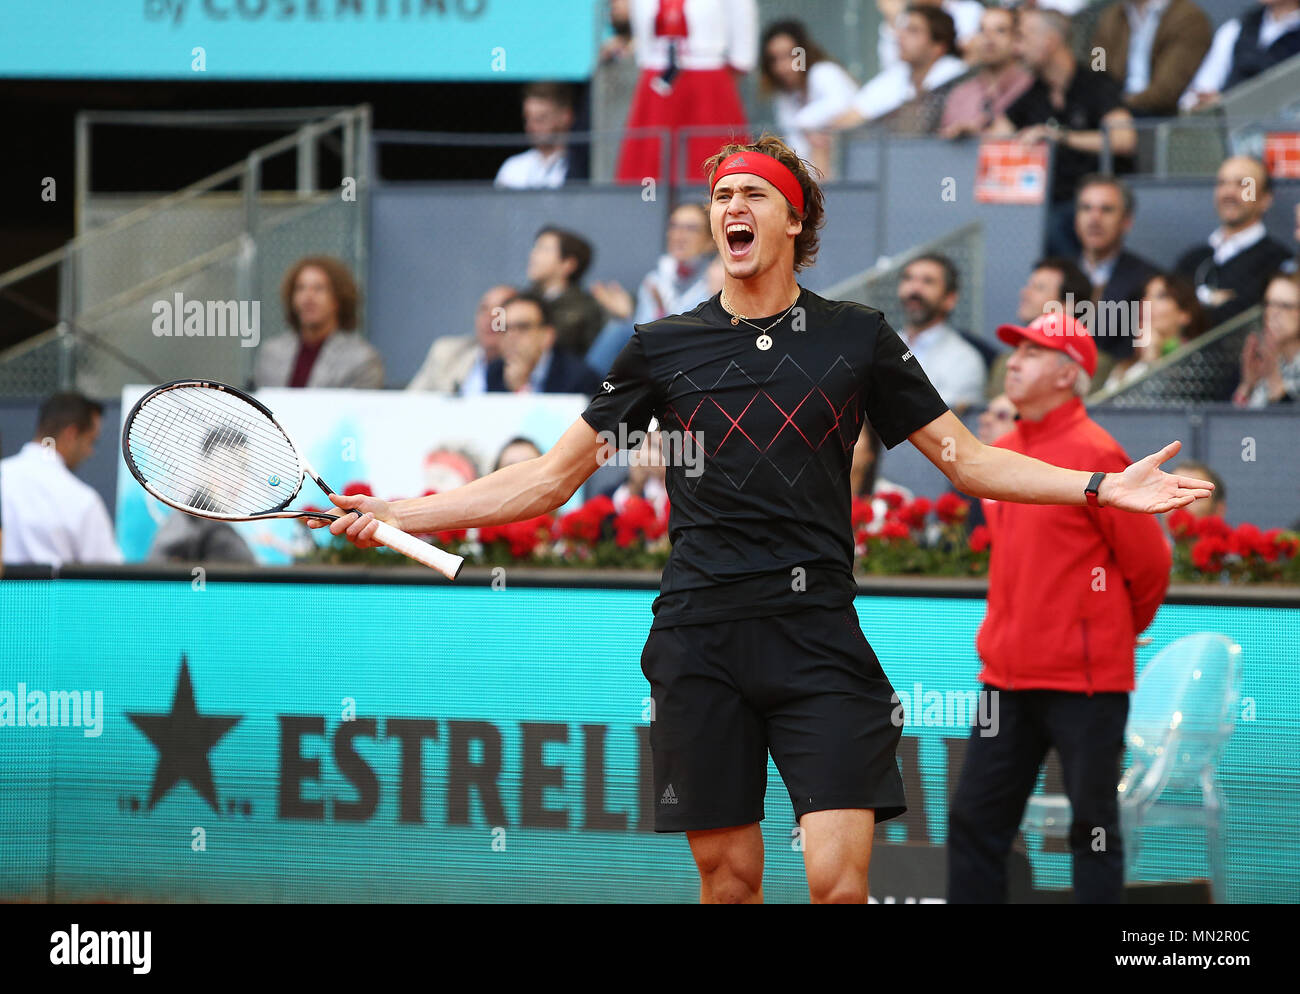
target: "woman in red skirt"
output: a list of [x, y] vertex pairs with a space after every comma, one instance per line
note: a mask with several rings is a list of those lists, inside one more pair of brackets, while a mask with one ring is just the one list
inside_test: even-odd
[[[624, 140], [616, 176], [618, 182], [639, 183], [647, 177], [661, 180], [663, 148], [658, 135], [638, 135], [635, 129], [650, 128], [673, 129], [669, 165], [674, 183], [705, 183], [700, 164], [725, 142], [748, 142], [745, 112], [736, 85], [736, 75], [753, 70], [757, 57], [758, 12], [756, 0], [632, 0], [632, 26], [636, 56], [641, 73], [627, 122], [629, 134]], [[678, 136], [676, 129], [700, 125], [714, 130]]]

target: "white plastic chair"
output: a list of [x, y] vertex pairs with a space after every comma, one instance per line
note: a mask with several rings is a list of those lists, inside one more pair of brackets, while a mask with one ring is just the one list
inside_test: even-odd
[[[1132, 759], [1118, 786], [1127, 878], [1132, 877], [1145, 827], [1200, 825], [1206, 831], [1207, 859], [1215, 902], [1226, 901], [1226, 802], [1215, 780], [1217, 768], [1235, 726], [1240, 698], [1242, 671], [1240, 646], [1222, 634], [1200, 633], [1180, 638], [1157, 654], [1142, 672], [1131, 699], [1125, 737]], [[1068, 798], [1062, 794], [1030, 796], [1021, 830], [1045, 836], [1067, 838], [1072, 817]], [[1190, 794], [1199, 803], [1186, 803]]]

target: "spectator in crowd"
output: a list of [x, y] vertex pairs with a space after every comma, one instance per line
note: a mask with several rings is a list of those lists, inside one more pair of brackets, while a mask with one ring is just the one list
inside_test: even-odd
[[[991, 399], [977, 417], [977, 435], [982, 442], [991, 445], [1011, 430], [1018, 415], [1014, 406], [1004, 392]], [[984, 513], [983, 501], [954, 490], [968, 504], [968, 511], [965, 523], [967, 529], [971, 530], [982, 525], [987, 526], [987, 520]]]
[[909, 5], [905, 10], [897, 26], [900, 62], [880, 72], [863, 86], [853, 99], [850, 108], [836, 117], [833, 123], [836, 128], [851, 128], [884, 117], [920, 95], [946, 85], [965, 73], [967, 66], [954, 54], [955, 34], [952, 17], [937, 7]]
[[1131, 156], [1138, 144], [1130, 113], [1123, 104], [1119, 87], [1108, 76], [1080, 66], [1071, 48], [1069, 19], [1056, 11], [1033, 8], [1021, 11], [1017, 46], [1018, 54], [1035, 77], [1034, 83], [1000, 116], [991, 132], [1003, 135], [1015, 134], [1020, 141], [1031, 145], [1045, 140], [1056, 145], [1051, 183], [1047, 251], [1051, 255], [1075, 256], [1080, 251], [1074, 232], [1074, 200], [1081, 177], [1099, 170], [1104, 128], [1115, 156]]
[[1300, 401], [1300, 277], [1295, 274], [1277, 274], [1267, 284], [1263, 300], [1263, 333], [1249, 333], [1244, 344], [1241, 359], [1242, 377], [1232, 400], [1239, 406], [1261, 408], [1275, 403]]
[[254, 375], [254, 388], [289, 387], [381, 389], [384, 384], [384, 367], [379, 353], [356, 332], [359, 312], [359, 290], [344, 262], [329, 256], [308, 256], [296, 262], [285, 275], [280, 289], [285, 318], [292, 331], [264, 343], [258, 353]]
[[[986, 7], [978, 0], [911, 0], [914, 6], [933, 6], [947, 13], [953, 21], [955, 36], [954, 53], [960, 55], [968, 52], [971, 43], [980, 30], [981, 16]], [[881, 72], [900, 63], [901, 57], [898, 39], [900, 24], [909, 0], [875, 0], [881, 16], [879, 21], [877, 46], [878, 68]]]
[[502, 357], [489, 364], [487, 374], [488, 390], [492, 392], [536, 393], [576, 393], [592, 395], [599, 386], [600, 378], [576, 355], [559, 345], [549, 303], [537, 293], [523, 292], [509, 299], [505, 305]]
[[516, 436], [505, 443], [498, 455], [493, 468], [494, 472], [507, 466], [538, 457], [542, 454], [540, 449], [532, 440], [522, 436]]
[[[1227, 512], [1226, 501], [1226, 486], [1219, 475], [1206, 464], [1191, 460], [1184, 460], [1168, 471], [1172, 474], [1193, 477], [1209, 481], [1213, 484], [1214, 490], [1208, 499], [1194, 501], [1184, 509], [1196, 518], [1218, 516], [1226, 519]], [[1170, 512], [1160, 515], [1163, 523], [1167, 523], [1167, 517]]]
[[[1078, 317], [1084, 312], [1085, 302], [1090, 299], [1090, 285], [1088, 279], [1075, 263], [1063, 257], [1047, 257], [1036, 262], [1019, 294], [1017, 321], [1024, 326], [1055, 309], [1060, 309], [1062, 313], [1070, 313], [1068, 305], [1072, 302], [1074, 306], [1073, 316]], [[1003, 392], [1005, 371], [1010, 352], [1004, 351], [993, 361], [986, 390], [986, 398], [991, 399]], [[1105, 368], [1104, 358], [1099, 356], [1099, 368]]]
[[[1129, 693], [1134, 688], [1136, 637], [1151, 623], [1168, 587], [1172, 556], [1157, 520], [1104, 507], [1106, 479], [1100, 480], [1100, 503], [1089, 506], [1040, 506], [984, 501], [992, 541], [986, 615], [977, 637], [982, 694], [997, 694], [990, 705], [999, 715], [997, 734], [973, 727], [949, 813], [948, 902], [998, 903], [1007, 901], [1007, 859], [1048, 749], [1055, 747], [1062, 760], [1072, 819], [1069, 835], [1076, 903], [1119, 903], [1123, 899], [1124, 864], [1118, 793]], [[1107, 432], [1089, 418], [1083, 404], [1097, 356], [1094, 339], [1067, 314], [1041, 316], [1026, 326], [1001, 325], [997, 335], [1015, 348], [1008, 367], [1006, 393], [1020, 414], [1013, 429], [995, 445], [1065, 466], [1118, 474], [1130, 464], [1127, 454]], [[1097, 831], [1104, 831], [1105, 846], [1096, 845]]]
[[1134, 351], [1131, 355], [1116, 362], [1104, 383], [1105, 391], [1116, 389], [1146, 373], [1158, 361], [1205, 331], [1204, 311], [1190, 282], [1176, 274], [1157, 274], [1148, 280], [1138, 303], [1138, 325]]
[[445, 335], [434, 340], [422, 365], [405, 389], [415, 391], [431, 391], [466, 396], [481, 394], [487, 390], [486, 370], [488, 365], [501, 355], [501, 332], [504, 326], [504, 303], [517, 292], [509, 285], [499, 284], [488, 289], [479, 300], [475, 311], [473, 335]]
[[1215, 33], [1209, 51], [1180, 100], [1180, 107], [1186, 111], [1216, 103], [1222, 92], [1269, 69], [1300, 52], [1300, 0], [1260, 0], [1260, 4], [1242, 17], [1224, 22]]
[[925, 254], [913, 259], [903, 268], [898, 290], [898, 298], [904, 314], [904, 336], [911, 351], [946, 404], [960, 415], [964, 409], [981, 400], [985, 386], [987, 368], [979, 352], [946, 322], [957, 305], [959, 289], [958, 271], [949, 258], [938, 254]]
[[1015, 406], [1004, 392], [990, 400], [978, 418], [977, 433], [981, 441], [990, 445], [1011, 430], [1018, 415]]
[[621, 513], [631, 497], [639, 497], [649, 502], [657, 514], [662, 515], [669, 499], [666, 487], [666, 466], [662, 443], [662, 436], [656, 419], [651, 419], [643, 444], [628, 455], [628, 477], [613, 491], [612, 500], [615, 511]]
[[594, 341], [605, 323], [606, 315], [596, 299], [581, 287], [581, 281], [592, 261], [593, 251], [590, 243], [575, 233], [548, 225], [539, 231], [528, 259], [526, 275], [530, 285], [529, 289], [546, 300], [555, 323], [557, 344], [579, 355], [584, 354]]
[[444, 493], [464, 485], [478, 478], [479, 474], [475, 458], [468, 450], [441, 446], [425, 454], [422, 463], [422, 474], [427, 493]]
[[606, 33], [599, 49], [599, 62], [603, 64], [631, 58], [634, 54], [632, 30], [630, 15], [630, 0], [609, 0], [608, 7], [609, 16]]
[[941, 134], [949, 139], [978, 134], [990, 127], [1031, 85], [1034, 79], [1017, 59], [1015, 53], [1015, 39], [1019, 13], [1017, 8], [989, 7], [983, 10], [979, 32], [972, 41], [968, 51], [979, 71], [975, 76], [959, 84], [948, 94], [940, 123]]
[[772, 22], [764, 31], [761, 46], [760, 91], [772, 99], [777, 129], [796, 154], [815, 165], [824, 177], [831, 175], [830, 146], [823, 133], [838, 116], [848, 109], [858, 89], [858, 83], [811, 39], [804, 24], [796, 19]]
[[[1017, 414], [1015, 407], [1005, 394], [999, 394], [987, 402], [987, 406], [978, 414], [976, 430], [979, 439], [986, 444], [992, 444], [1008, 432], [1014, 425]], [[964, 524], [968, 531], [982, 525], [987, 525], [982, 500], [971, 497], [954, 489], [953, 492], [963, 499], [969, 508]]]
[[[757, 0], [631, 0], [631, 20], [636, 56], [641, 72], [627, 121], [627, 129], [672, 129], [673, 137], [669, 151], [670, 175], [676, 183], [704, 183], [701, 163], [727, 141], [747, 141], [745, 112], [735, 77], [752, 71], [757, 63], [758, 20]], [[659, 137], [630, 134], [624, 140], [616, 172], [617, 181], [639, 184], [648, 178], [661, 179], [661, 150]], [[684, 127], [717, 128], [712, 132], [679, 137], [676, 130]]]
[[72, 391], [47, 397], [38, 410], [35, 436], [16, 454], [0, 461], [0, 519], [5, 527], [4, 562], [10, 564], [118, 563], [122, 561], [106, 506], [97, 492], [74, 475], [76, 468], [92, 455], [101, 429], [103, 405]]
[[1131, 318], [1133, 308], [1114, 306], [1135, 304], [1140, 298], [1147, 281], [1158, 272], [1157, 267], [1145, 259], [1125, 249], [1124, 244], [1134, 222], [1136, 204], [1131, 189], [1121, 180], [1111, 176], [1092, 174], [1081, 179], [1076, 197], [1075, 230], [1082, 248], [1078, 264], [1091, 283], [1090, 299], [1098, 305], [1093, 331], [1098, 347], [1116, 360], [1131, 359], [1136, 323]]
[[1207, 309], [1207, 319], [1211, 328], [1260, 302], [1268, 277], [1281, 267], [1290, 254], [1285, 247], [1268, 236], [1263, 219], [1272, 204], [1271, 177], [1262, 162], [1250, 156], [1233, 156], [1224, 161], [1218, 170], [1215, 191], [1215, 209], [1221, 224], [1204, 243], [1189, 250], [1176, 262], [1175, 271], [1191, 280], [1196, 287], [1199, 299]]
[[495, 186], [516, 189], [558, 188], [563, 185], [569, 173], [570, 159], [566, 136], [573, 130], [574, 112], [574, 89], [568, 84], [550, 82], [533, 82], [524, 87], [522, 105], [523, 127], [534, 145], [529, 150], [509, 157], [500, 166], [494, 181]]
[[256, 557], [246, 542], [229, 523], [202, 518], [176, 511], [167, 516], [157, 530], [146, 557], [148, 563], [187, 563], [207, 562], [249, 565], [256, 564]]
[[709, 265], [718, 254], [710, 232], [708, 211], [701, 203], [692, 202], [679, 205], [669, 216], [667, 238], [667, 251], [641, 282], [635, 299], [616, 282], [592, 283], [591, 294], [610, 316], [600, 334], [584, 356], [592, 370], [608, 370], [633, 333], [634, 324], [647, 323], [671, 314], [685, 313], [710, 297], [706, 273]]
[[1104, 70], [1123, 90], [1125, 104], [1135, 116], [1176, 116], [1180, 96], [1191, 81], [1210, 46], [1212, 30], [1209, 19], [1193, 0], [1116, 0], [1102, 11], [1093, 34], [1093, 54], [1102, 53]]

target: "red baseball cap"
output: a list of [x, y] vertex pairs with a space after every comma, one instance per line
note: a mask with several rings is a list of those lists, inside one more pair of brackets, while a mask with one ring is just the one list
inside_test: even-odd
[[1086, 326], [1071, 316], [1058, 312], [1050, 312], [1036, 318], [1027, 327], [1005, 324], [998, 327], [997, 338], [1013, 347], [1026, 338], [1046, 348], [1062, 351], [1079, 364], [1091, 376], [1095, 375], [1098, 355], [1095, 341]]

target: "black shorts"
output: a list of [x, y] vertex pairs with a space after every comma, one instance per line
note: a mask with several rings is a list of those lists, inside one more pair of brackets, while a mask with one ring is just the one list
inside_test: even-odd
[[749, 824], [763, 819], [769, 749], [787, 788], [797, 819], [812, 811], [843, 808], [874, 809], [877, 823], [903, 814], [907, 807], [895, 754], [902, 730], [892, 687], [861, 630], [855, 608], [851, 605], [836, 609], [811, 609], [789, 614], [652, 630], [642, 653], [642, 670], [651, 685], [653, 705], [650, 739], [653, 756], [656, 833], [701, 830]]

